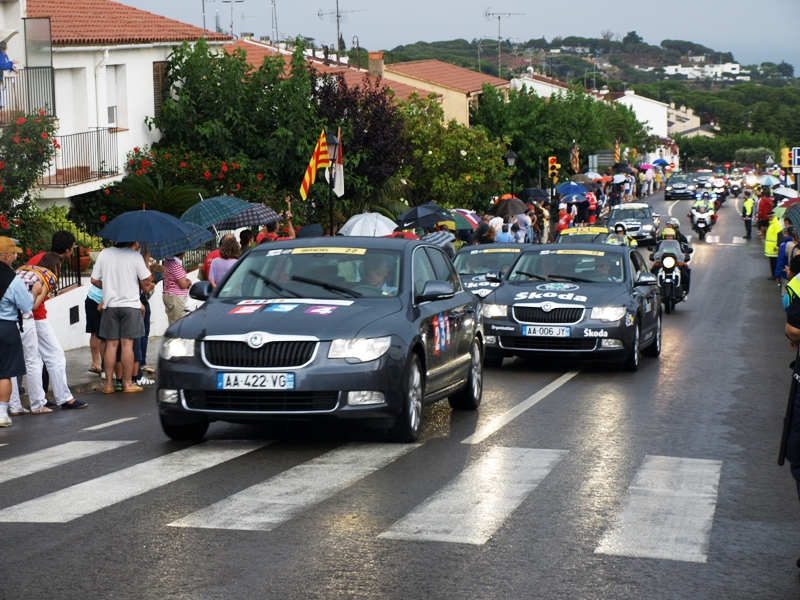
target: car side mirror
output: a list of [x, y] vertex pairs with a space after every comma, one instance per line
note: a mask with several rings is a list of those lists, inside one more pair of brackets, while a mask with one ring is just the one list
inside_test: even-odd
[[655, 254], [653, 253], [652, 252], [649, 256], [649, 260], [652, 261], [656, 260], [655, 259]]
[[426, 282], [422, 294], [417, 295], [415, 299], [417, 303], [446, 299], [452, 298], [455, 294], [455, 290], [450, 282], [441, 280], [434, 280]]
[[634, 284], [636, 286], [646, 286], [655, 285], [659, 282], [657, 276], [650, 273], [641, 273], [638, 277]]
[[213, 291], [213, 287], [209, 281], [198, 281], [192, 285], [189, 292], [189, 296], [193, 299], [203, 301], [207, 300], [211, 295]]
[[485, 276], [485, 280], [488, 282], [496, 283], [500, 283], [502, 281], [502, 277], [501, 273], [497, 272], [488, 272]]

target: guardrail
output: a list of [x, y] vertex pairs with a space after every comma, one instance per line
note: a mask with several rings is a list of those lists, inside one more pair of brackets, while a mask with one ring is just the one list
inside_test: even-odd
[[6, 123], [10, 122], [15, 114], [22, 113], [29, 114], [43, 109], [47, 115], [55, 115], [54, 76], [52, 67], [28, 67], [19, 69], [17, 73], [4, 72], [0, 89], [0, 122]]
[[109, 128], [94, 128], [87, 132], [56, 136], [60, 146], [49, 169], [39, 181], [39, 186], [46, 187], [64, 187], [78, 183], [112, 176], [120, 174], [120, 170], [118, 162], [117, 137]]

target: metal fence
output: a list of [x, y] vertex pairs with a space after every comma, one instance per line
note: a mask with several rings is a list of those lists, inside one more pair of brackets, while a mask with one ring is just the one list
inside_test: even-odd
[[15, 114], [22, 113], [27, 114], [42, 110], [49, 115], [55, 115], [54, 79], [52, 67], [29, 67], [19, 69], [18, 73], [4, 72], [0, 86], [0, 121], [6, 123], [11, 121]]
[[87, 132], [57, 136], [60, 146], [49, 169], [39, 181], [39, 186], [50, 187], [63, 187], [82, 182], [116, 175], [120, 173], [117, 146], [117, 136], [108, 128], [94, 128]]

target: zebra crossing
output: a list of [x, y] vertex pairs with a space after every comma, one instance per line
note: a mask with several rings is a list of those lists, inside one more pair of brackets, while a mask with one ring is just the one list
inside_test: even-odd
[[[722, 461], [647, 455], [639, 465], [594, 551], [594, 554], [703, 563], [707, 561], [721, 471]], [[455, 543], [481, 546], [489, 541], [546, 478], [556, 476], [560, 466], [569, 461], [569, 450], [493, 446], [469, 456], [461, 471], [377, 535], [379, 539], [395, 542]], [[175, 528], [265, 531], [289, 525], [293, 519], [419, 449], [423, 444], [392, 444], [352, 442], [329, 451], [212, 504], [162, 525]], [[0, 507], [0, 536], [4, 523], [68, 523], [259, 450], [274, 442], [211, 440], [94, 478], [11, 506]], [[67, 468], [93, 456], [120, 451], [136, 440], [68, 442], [22, 456], [0, 460], [0, 486], [23, 477], [34, 477], [56, 467]]]

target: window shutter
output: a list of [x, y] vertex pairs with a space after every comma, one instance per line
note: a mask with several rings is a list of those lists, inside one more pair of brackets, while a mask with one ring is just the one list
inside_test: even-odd
[[117, 89], [116, 66], [107, 66], [106, 69], [107, 99], [107, 107], [113, 107], [117, 106]]
[[168, 63], [165, 61], [153, 62], [153, 80], [154, 102], [154, 117], [161, 117], [161, 108], [166, 93], [165, 89], [166, 81], [165, 74]]

